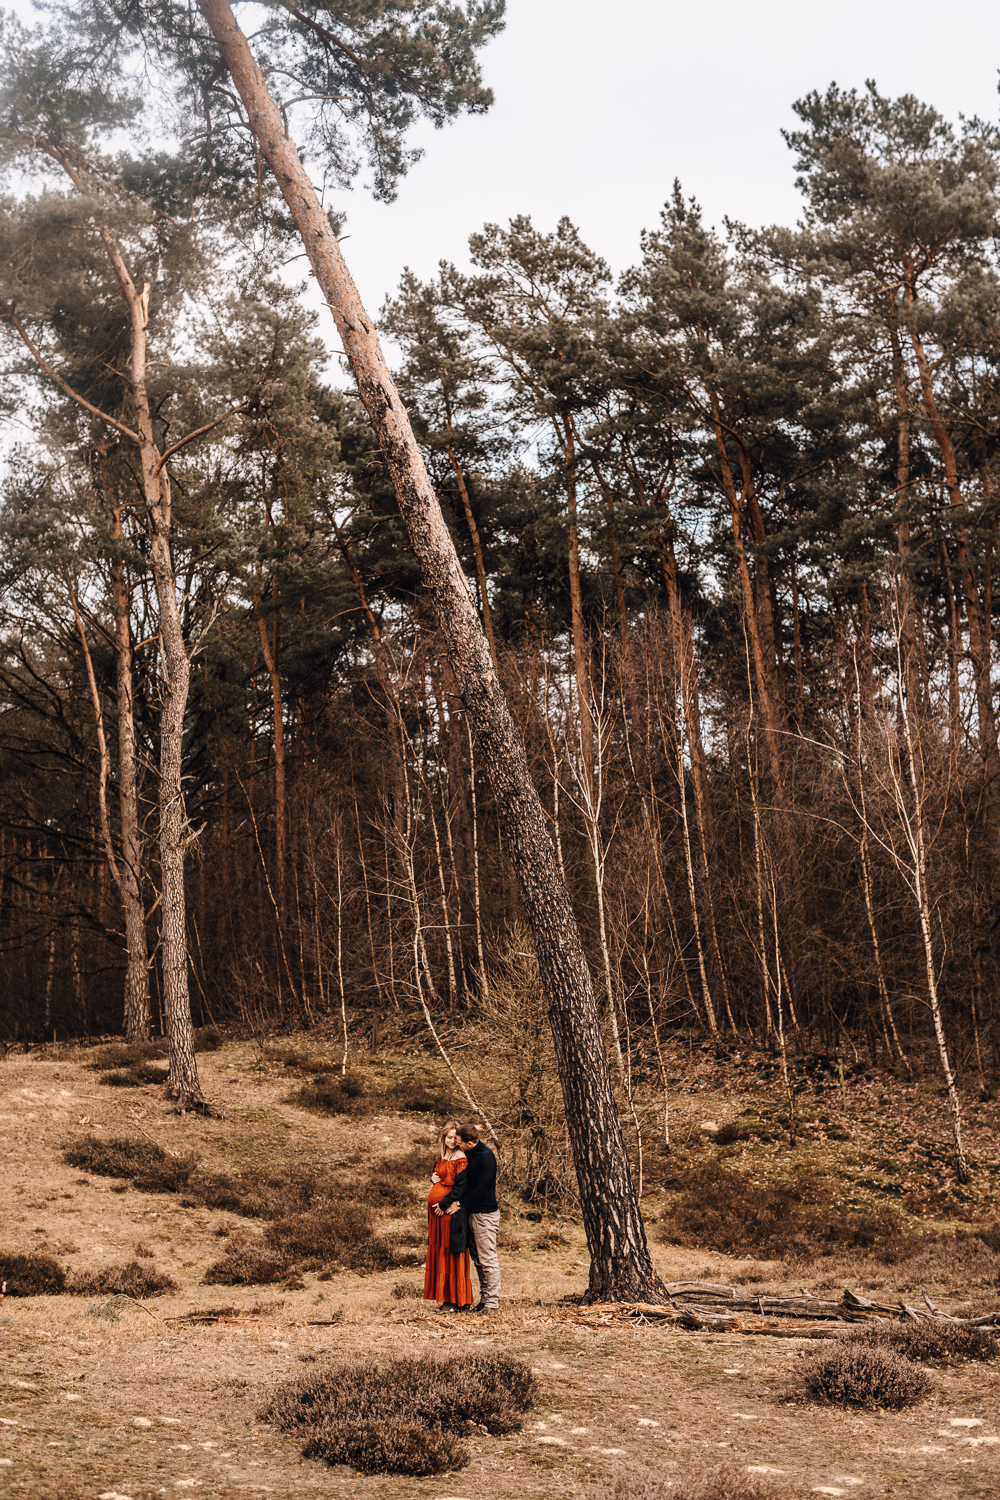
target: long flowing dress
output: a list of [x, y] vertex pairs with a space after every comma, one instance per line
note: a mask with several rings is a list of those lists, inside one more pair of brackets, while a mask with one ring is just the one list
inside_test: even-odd
[[433, 1213], [433, 1206], [449, 1193], [458, 1175], [468, 1165], [464, 1158], [450, 1160], [437, 1160], [434, 1170], [440, 1180], [432, 1185], [428, 1200], [428, 1247], [423, 1298], [466, 1308], [472, 1303], [470, 1260], [468, 1250], [456, 1255], [451, 1254], [449, 1246], [451, 1220], [447, 1213], [439, 1217]]

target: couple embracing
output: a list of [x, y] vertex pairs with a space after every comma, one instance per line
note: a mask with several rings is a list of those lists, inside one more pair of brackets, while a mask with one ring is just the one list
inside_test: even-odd
[[500, 1217], [496, 1195], [497, 1157], [481, 1141], [478, 1127], [448, 1120], [440, 1133], [438, 1156], [431, 1179], [432, 1185], [428, 1200], [429, 1229], [424, 1298], [439, 1302], [439, 1311], [447, 1313], [472, 1307], [470, 1256], [477, 1269], [481, 1299], [474, 1312], [486, 1316], [498, 1310], [500, 1285], [497, 1238]]

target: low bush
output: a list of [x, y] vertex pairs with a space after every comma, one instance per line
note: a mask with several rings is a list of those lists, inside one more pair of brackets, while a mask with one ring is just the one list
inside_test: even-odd
[[388, 1270], [420, 1265], [427, 1251], [418, 1252], [402, 1247], [397, 1239], [373, 1235], [366, 1240], [350, 1248], [344, 1256], [345, 1266], [359, 1274], [373, 1274]]
[[948, 1366], [968, 1362], [988, 1362], [1000, 1356], [1000, 1341], [993, 1330], [944, 1322], [921, 1321], [895, 1324], [883, 1323], [869, 1325], [848, 1336], [847, 1342], [894, 1350], [909, 1360]]
[[342, 1202], [329, 1202], [309, 1210], [276, 1220], [267, 1227], [266, 1238], [272, 1248], [293, 1261], [317, 1255], [329, 1261], [348, 1247], [358, 1245], [371, 1237], [373, 1224], [371, 1212], [365, 1205]]
[[[413, 1206], [417, 1197], [412, 1182], [413, 1172], [410, 1165], [400, 1165], [407, 1162], [408, 1158], [385, 1158], [368, 1168], [351, 1189], [355, 1201], [366, 1203], [377, 1209], [407, 1209]], [[432, 1164], [428, 1163], [425, 1153], [421, 1163], [422, 1173], [427, 1179], [427, 1191], [431, 1190], [429, 1179]]]
[[97, 1082], [102, 1085], [116, 1087], [135, 1087], [165, 1083], [168, 1076], [168, 1069], [151, 1061], [140, 1061], [128, 1068], [112, 1070], [101, 1074]]
[[258, 1174], [195, 1172], [188, 1185], [188, 1191], [196, 1201], [207, 1207], [234, 1213], [246, 1218], [275, 1219], [307, 1209], [319, 1196], [337, 1191], [325, 1177], [307, 1170], [297, 1169], [285, 1170], [280, 1166]]
[[437, 1116], [447, 1116], [455, 1111], [452, 1092], [426, 1081], [405, 1081], [390, 1085], [386, 1092], [385, 1100], [387, 1109], [405, 1113], [433, 1114]]
[[693, 1167], [666, 1185], [680, 1189], [661, 1222], [660, 1237], [669, 1243], [764, 1259], [790, 1259], [849, 1250], [864, 1253], [884, 1264], [896, 1264], [917, 1252], [925, 1242], [921, 1236], [910, 1231], [896, 1211], [887, 1208], [867, 1213], [845, 1210], [835, 1205], [830, 1184], [804, 1171], [788, 1182], [759, 1185], [715, 1162]]
[[732, 1121], [725, 1124], [712, 1136], [713, 1143], [720, 1146], [756, 1141], [766, 1143], [787, 1139], [788, 1129], [773, 1121], [751, 1118]]
[[223, 1045], [223, 1036], [215, 1025], [208, 1025], [194, 1030], [194, 1052], [199, 1053], [213, 1052], [221, 1049]]
[[265, 1051], [265, 1056], [271, 1061], [280, 1063], [290, 1070], [302, 1076], [321, 1075], [333, 1075], [337, 1070], [337, 1064], [329, 1060], [309, 1056], [288, 1048], [268, 1047]]
[[230, 1286], [245, 1285], [271, 1285], [281, 1281], [286, 1277], [290, 1269], [287, 1257], [257, 1242], [238, 1242], [230, 1245], [223, 1257], [208, 1267], [201, 1284]]
[[305, 1458], [321, 1458], [332, 1464], [347, 1464], [366, 1474], [390, 1473], [423, 1476], [459, 1470], [469, 1463], [470, 1455], [461, 1443], [450, 1434], [392, 1419], [379, 1422], [347, 1420], [317, 1429], [305, 1442], [302, 1451]]
[[16, 1297], [61, 1294], [65, 1289], [66, 1278], [63, 1269], [50, 1257], [38, 1254], [11, 1254], [0, 1252], [0, 1283], [6, 1282], [6, 1295]]
[[398, 1358], [379, 1364], [362, 1355], [346, 1359], [279, 1388], [260, 1411], [261, 1419], [273, 1421], [284, 1431], [301, 1433], [305, 1440], [304, 1454], [352, 1464], [366, 1473], [431, 1474], [463, 1466], [469, 1456], [453, 1439], [484, 1429], [495, 1436], [519, 1431], [536, 1394], [535, 1377], [523, 1360], [493, 1352], [440, 1359], [430, 1357]]
[[80, 1296], [121, 1295], [138, 1299], [143, 1299], [176, 1290], [178, 1285], [171, 1277], [142, 1264], [137, 1259], [120, 1266], [104, 1268], [94, 1272], [85, 1272], [74, 1275], [65, 1289], [71, 1294]]
[[346, 1077], [328, 1075], [309, 1078], [304, 1085], [287, 1096], [286, 1102], [319, 1114], [334, 1115], [361, 1115], [374, 1113], [378, 1106], [377, 1101], [369, 1092], [363, 1079], [350, 1075]]
[[867, 1410], [886, 1409], [897, 1410], [915, 1404], [929, 1392], [932, 1383], [927, 1373], [891, 1347], [868, 1340], [849, 1339], [839, 1343], [804, 1373], [805, 1390], [815, 1399], [828, 1404], [859, 1407]]
[[194, 1156], [173, 1157], [153, 1142], [122, 1137], [106, 1137], [88, 1136], [75, 1143], [62, 1154], [69, 1165], [89, 1171], [96, 1175], [128, 1180], [139, 1190], [154, 1193], [171, 1193], [179, 1191], [186, 1186], [196, 1164]]
[[155, 1059], [165, 1059], [167, 1052], [167, 1041], [163, 1038], [142, 1041], [111, 1043], [101, 1047], [95, 1051], [93, 1060], [86, 1065], [93, 1071], [105, 1071], [111, 1069], [131, 1069], [142, 1063]]

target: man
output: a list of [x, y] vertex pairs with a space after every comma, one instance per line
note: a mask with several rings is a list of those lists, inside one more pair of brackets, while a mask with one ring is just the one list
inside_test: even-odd
[[480, 1131], [475, 1125], [464, 1124], [459, 1127], [458, 1136], [467, 1159], [467, 1168], [458, 1174], [453, 1188], [432, 1208], [435, 1215], [454, 1214], [461, 1206], [467, 1213], [471, 1256], [477, 1271], [480, 1287], [480, 1303], [474, 1310], [478, 1315], [488, 1315], [498, 1310], [501, 1278], [497, 1252], [497, 1236], [500, 1217], [496, 1195], [497, 1162], [494, 1153], [480, 1141]]

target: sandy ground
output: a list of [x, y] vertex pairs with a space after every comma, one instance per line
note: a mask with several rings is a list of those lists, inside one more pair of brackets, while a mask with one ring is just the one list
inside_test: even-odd
[[[647, 1465], [669, 1477], [725, 1460], [742, 1469], [781, 1471], [793, 1495], [944, 1497], [1000, 1495], [1000, 1367], [970, 1365], [935, 1374], [932, 1397], [903, 1413], [858, 1414], [820, 1408], [797, 1400], [799, 1370], [825, 1346], [807, 1340], [689, 1334], [656, 1325], [581, 1326], [561, 1298], [586, 1284], [585, 1246], [577, 1228], [561, 1226], [567, 1245], [538, 1251], [536, 1225], [513, 1226], [519, 1247], [503, 1254], [504, 1309], [496, 1320], [443, 1319], [414, 1296], [394, 1296], [394, 1288], [418, 1286], [417, 1269], [360, 1277], [345, 1272], [324, 1283], [307, 1272], [304, 1289], [202, 1287], [203, 1271], [225, 1248], [216, 1231], [235, 1216], [182, 1205], [172, 1196], [112, 1192], [110, 1181], [65, 1166], [60, 1153], [68, 1142], [91, 1131], [148, 1134], [166, 1148], [246, 1168], [277, 1155], [332, 1165], [405, 1150], [429, 1138], [433, 1121], [389, 1116], [357, 1122], [315, 1117], [282, 1102], [290, 1081], [246, 1043], [199, 1057], [204, 1088], [224, 1109], [222, 1120], [172, 1116], [156, 1089], [101, 1088], [79, 1052], [58, 1059], [12, 1056], [0, 1068], [0, 1137], [4, 1251], [48, 1253], [73, 1272], [132, 1260], [137, 1242], [154, 1254], [143, 1262], [175, 1277], [179, 1291], [124, 1308], [103, 1298], [56, 1297], [6, 1298], [0, 1308], [0, 1495], [66, 1500], [190, 1493], [206, 1498], [239, 1491], [285, 1497], [321, 1493], [399, 1500], [512, 1500], [519, 1496], [572, 1496], [598, 1490], [617, 1465]], [[275, 1385], [343, 1352], [367, 1351], [371, 1356], [448, 1351], [493, 1344], [527, 1359], [540, 1377], [541, 1403], [520, 1435], [471, 1441], [471, 1465], [454, 1475], [424, 1479], [368, 1477], [301, 1459], [295, 1442], [255, 1419], [260, 1399]], [[657, 1246], [656, 1266], [667, 1279], [733, 1274], [740, 1267], [715, 1254]], [[170, 1320], [218, 1306], [234, 1307], [247, 1321], [191, 1326]]]

